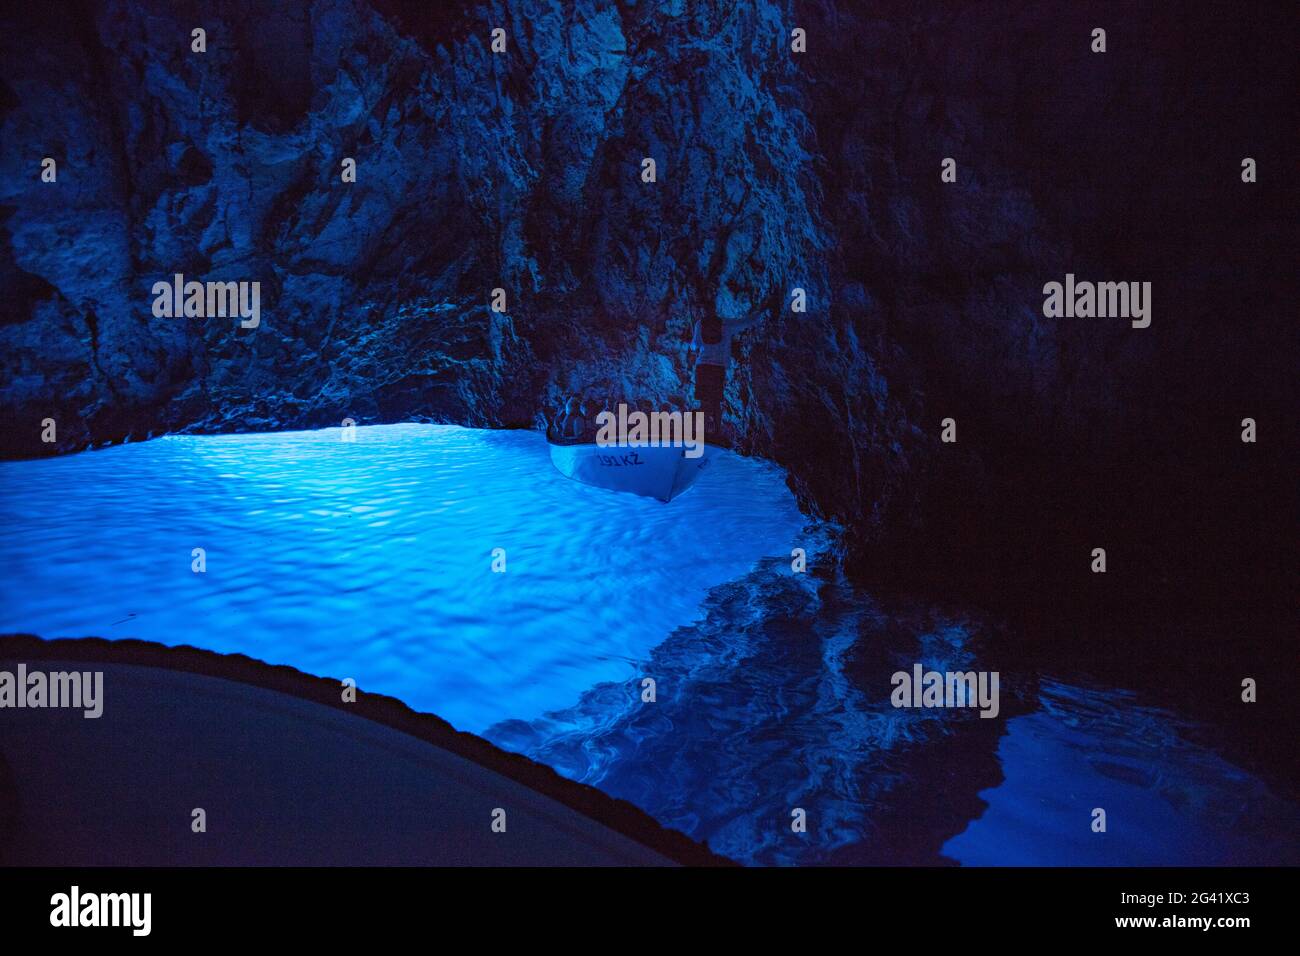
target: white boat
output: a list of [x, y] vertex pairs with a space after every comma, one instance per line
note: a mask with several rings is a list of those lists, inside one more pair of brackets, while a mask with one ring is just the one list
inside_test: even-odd
[[[718, 448], [707, 444], [692, 449], [666, 446], [623, 447], [601, 446], [591, 442], [565, 442], [547, 434], [551, 458], [555, 467], [566, 477], [597, 487], [655, 498], [666, 503], [690, 488], [705, 469]], [[695, 457], [687, 457], [687, 450], [701, 452]]]

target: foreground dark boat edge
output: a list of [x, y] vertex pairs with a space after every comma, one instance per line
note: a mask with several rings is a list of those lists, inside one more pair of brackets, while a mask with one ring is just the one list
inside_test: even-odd
[[[434, 714], [416, 712], [397, 699], [357, 689], [355, 702], [342, 702], [341, 680], [310, 675], [285, 665], [274, 665], [240, 654], [222, 654], [186, 645], [171, 646], [135, 639], [110, 640], [98, 637], [46, 639], [27, 634], [0, 635], [0, 661], [24, 662], [30, 666], [42, 661], [61, 661], [112, 666], [125, 665], [214, 678], [281, 694], [326, 707], [349, 718], [357, 718], [385, 727], [451, 754], [520, 785], [678, 864], [696, 866], [735, 866], [734, 862], [712, 852], [707, 846], [662, 825], [629, 802], [613, 798], [595, 788], [562, 777], [551, 768], [502, 749], [473, 734], [459, 731]], [[11, 810], [13, 786], [0, 746], [0, 823]]]

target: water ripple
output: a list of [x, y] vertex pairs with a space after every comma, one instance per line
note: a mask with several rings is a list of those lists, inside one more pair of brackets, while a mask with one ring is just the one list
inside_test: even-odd
[[[52, 459], [1, 463], [0, 556], [7, 571], [0, 592], [0, 631], [29, 631], [46, 636], [136, 637], [244, 654], [316, 673], [355, 678], [361, 688], [387, 693], [473, 732], [508, 717], [528, 718], [573, 701], [591, 685], [623, 676], [676, 626], [693, 620], [709, 587], [745, 574], [764, 555], [788, 554], [805, 522], [776, 466], [726, 453], [693, 490], [670, 505], [589, 488], [557, 475], [539, 434], [410, 424], [357, 428], [355, 442], [343, 442], [341, 429], [257, 435], [178, 436]], [[491, 573], [493, 548], [506, 549], [507, 572]], [[193, 548], [206, 549], [206, 574], [191, 572]]]

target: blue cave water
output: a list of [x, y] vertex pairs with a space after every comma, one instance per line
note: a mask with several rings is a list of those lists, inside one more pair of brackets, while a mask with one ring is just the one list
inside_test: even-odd
[[[539, 434], [410, 424], [359, 428], [350, 442], [340, 429], [257, 435], [176, 436], [44, 460], [0, 463], [0, 632], [139, 638], [244, 654], [390, 695], [627, 800], [740, 862], [762, 864], [893, 862], [1166, 864], [1295, 862], [1300, 813], [1262, 783], [1191, 740], [1178, 717], [1139, 705], [1124, 691], [1054, 679], [1020, 680], [982, 638], [979, 622], [938, 610], [889, 611], [835, 574], [792, 574], [791, 548], [820, 552], [834, 535], [799, 512], [779, 467], [724, 453], [690, 492], [670, 504], [588, 488], [557, 475]], [[1004, 669], [1001, 717], [891, 708], [889, 674], [916, 661], [938, 669]], [[1087, 810], [1106, 806], [1111, 822], [1106, 835], [1090, 833]], [[808, 833], [790, 831], [795, 806], [807, 810]], [[656, 701], [642, 702], [642, 681], [656, 680]], [[205, 549], [206, 572], [192, 571], [194, 548]], [[492, 570], [496, 548], [504, 549], [505, 573]]]
[[[676, 626], [690, 622], [709, 588], [745, 573], [760, 555], [789, 553], [804, 522], [778, 468], [730, 454], [719, 460], [716, 478], [670, 505], [568, 482], [551, 467], [546, 442], [536, 433], [408, 424], [357, 428], [350, 442], [341, 428], [274, 434], [168, 437], [54, 459], [0, 464], [6, 489], [1, 550], [8, 570], [0, 631], [26, 630], [44, 636], [132, 637], [242, 654], [312, 673], [356, 680], [360, 688], [389, 694], [473, 733], [505, 718], [533, 717], [577, 697], [587, 686], [631, 674], [638, 660]], [[205, 573], [192, 572], [194, 548], [205, 549]], [[504, 573], [492, 571], [497, 548], [504, 550]]]

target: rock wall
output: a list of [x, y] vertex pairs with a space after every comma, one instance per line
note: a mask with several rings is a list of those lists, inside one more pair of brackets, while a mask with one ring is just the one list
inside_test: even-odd
[[[1091, 546], [1107, 545], [1134, 574], [1112, 589], [1176, 601], [1199, 592], [1187, 537], [1246, 582], [1275, 564], [1294, 499], [1279, 494], [1294, 463], [1295, 190], [1287, 188], [1296, 119], [1296, 18], [1279, 8], [1053, 3], [840, 4], [783, 0], [575, 0], [318, 0], [309, 4], [115, 2], [8, 9], [0, 36], [0, 364], [4, 455], [18, 458], [184, 430], [257, 430], [416, 419], [526, 428], [566, 394], [685, 404], [692, 388], [685, 346], [700, 315], [761, 316], [734, 342], [724, 440], [785, 465], [806, 508], [843, 525], [852, 568], [902, 587], [962, 586], [1054, 602], [1079, 590]], [[1069, 271], [1085, 279], [1153, 282], [1153, 323], [1043, 317], [1042, 286]], [[151, 285], [172, 277], [262, 283], [262, 325], [242, 331], [235, 320], [153, 317]], [[1260, 421], [1260, 445], [1238, 441], [1244, 416]], [[1259, 183], [1240, 182], [1241, 157], [1258, 160]], [[1107, 53], [1090, 52], [1093, 27], [1108, 29]], [[808, 313], [789, 311], [792, 288], [807, 290]], [[939, 441], [941, 419], [957, 420], [957, 444]], [[57, 184], [39, 180], [44, 156], [58, 161]], [[807, 30], [807, 53], [790, 52], [792, 28]], [[44, 418], [57, 420], [57, 444], [39, 441]], [[356, 183], [340, 181], [342, 158], [357, 159]], [[942, 158], [957, 160], [956, 183], [940, 182]], [[488, 49], [494, 27], [507, 31], [506, 53]], [[191, 51], [193, 28], [206, 29], [207, 52]], [[493, 288], [506, 290], [506, 312], [488, 308]], [[655, 159], [657, 182], [641, 181], [643, 158]]]

